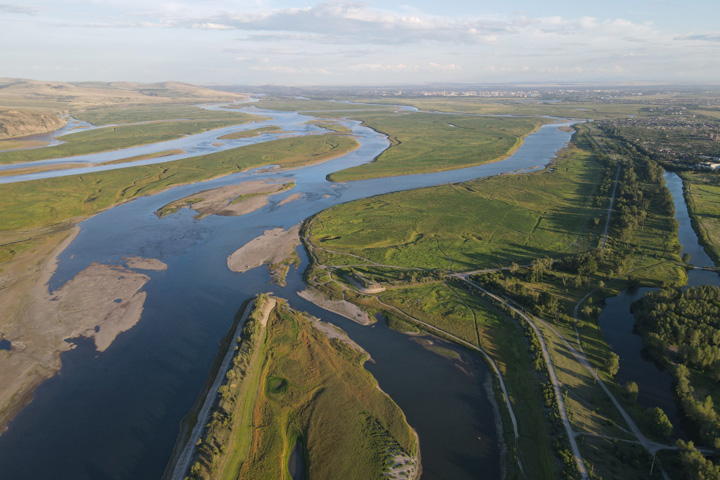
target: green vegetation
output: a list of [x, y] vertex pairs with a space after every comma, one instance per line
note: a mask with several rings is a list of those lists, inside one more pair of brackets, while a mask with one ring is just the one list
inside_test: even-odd
[[720, 266], [720, 175], [696, 172], [681, 172], [683, 180], [685, 197], [694, 229], [698, 236], [700, 242], [716, 264]]
[[676, 391], [685, 415], [695, 423], [702, 439], [714, 448], [720, 448], [720, 415], [714, 406], [720, 398], [711, 396], [718, 393], [717, 388], [702, 388], [706, 395], [700, 395], [692, 383], [712, 385], [720, 379], [720, 322], [717, 315], [720, 304], [720, 287], [704, 285], [697, 287], [691, 287], [682, 292], [674, 289], [666, 289], [646, 294], [644, 298], [633, 305], [633, 311], [638, 321], [645, 345], [656, 360], [669, 367], [676, 381]]
[[[410, 462], [417, 450], [416, 440], [401, 411], [390, 398], [378, 389], [376, 381], [362, 366], [367, 357], [366, 353], [355, 350], [340, 338], [330, 338], [319, 329], [335, 327], [314, 325], [314, 321], [280, 303], [270, 315], [265, 334], [259, 318], [251, 317], [244, 328], [238, 352], [221, 393], [219, 406], [199, 447], [197, 459], [191, 470], [190, 478], [258, 478], [289, 479], [288, 459], [298, 440], [302, 440], [306, 473], [311, 478], [336, 478], [361, 479], [382, 478], [397, 461]], [[252, 315], [264, 307], [259, 303]]]
[[218, 140], [227, 140], [247, 138], [258, 136], [265, 133], [278, 133], [282, 131], [281, 127], [277, 126], [268, 126], [266, 127], [261, 127], [261, 128], [237, 132], [225, 135], [218, 137]]
[[336, 133], [350, 134], [352, 131], [351, 129], [345, 126], [338, 123], [327, 122], [319, 121], [313, 121], [309, 124], [313, 124], [319, 127], [330, 131]]
[[[326, 210], [314, 218], [309, 242], [317, 246], [320, 263], [336, 265], [343, 262], [342, 257], [324, 250], [356, 255], [380, 264], [458, 271], [529, 263], [534, 258], [583, 252], [597, 245], [598, 235], [594, 220], [602, 216], [602, 208], [595, 206], [591, 196], [603, 175], [604, 168], [584, 151], [575, 148], [568, 151], [552, 170], [530, 175], [502, 176], [453, 185], [447, 185], [396, 193], [349, 203]], [[348, 261], [359, 263], [357, 258], [351, 257]]]
[[468, 113], [490, 115], [512, 115], [541, 116], [545, 115], [568, 118], [590, 119], [613, 118], [625, 118], [629, 115], [643, 115], [648, 109], [647, 105], [627, 103], [595, 103], [577, 102], [547, 103], [507, 99], [455, 98], [407, 98], [405, 99], [375, 99], [366, 101], [381, 104], [404, 104], [413, 106], [422, 110], [461, 113]]
[[45, 159], [61, 158], [66, 157], [119, 149], [169, 140], [218, 128], [248, 122], [252, 118], [248, 115], [238, 115], [235, 119], [156, 123], [141, 125], [135, 125], [112, 127], [107, 127], [64, 135], [61, 139], [66, 143], [50, 147], [37, 149], [0, 152], [0, 164], [35, 161]]
[[320, 100], [306, 100], [294, 98], [281, 98], [265, 97], [255, 104], [258, 108], [282, 111], [317, 112], [327, 112], [340, 111], [342, 112], [364, 110], [369, 111], [392, 111], [396, 109], [391, 106], [358, 104]]
[[334, 181], [348, 181], [455, 169], [499, 160], [511, 154], [521, 143], [521, 139], [548, 121], [536, 119], [493, 118], [453, 115], [443, 115], [416, 113], [397, 114], [357, 114], [350, 117], [361, 120], [369, 127], [386, 134], [390, 137], [392, 146], [371, 163], [332, 173], [329, 178]]
[[245, 123], [249, 121], [259, 121], [265, 118], [238, 112], [218, 111], [190, 105], [169, 104], [165, 105], [122, 107], [114, 107], [92, 108], [82, 112], [75, 112], [73, 116], [79, 120], [86, 121], [97, 126], [113, 124], [128, 124], [133, 123], [187, 120], [202, 121], [230, 121], [238, 123]]
[[159, 192], [170, 187], [209, 179], [263, 165], [276, 164], [286, 166], [318, 162], [333, 158], [355, 148], [357, 143], [354, 139], [344, 136], [325, 135], [284, 139], [171, 162], [79, 175], [0, 185], [0, 231], [17, 230], [45, 226], [67, 221], [80, 216], [86, 216], [122, 202], [141, 196]]
[[[577, 337], [591, 364], [601, 373], [616, 397], [646, 431], [652, 432], [653, 421], [611, 377], [619, 368], [594, 319], [602, 299], [629, 285], [681, 285], [686, 277], [679, 263], [677, 229], [671, 197], [664, 183], [661, 169], [642, 153], [606, 137], [588, 125], [580, 125], [571, 145], [546, 171], [500, 177], [379, 196], [334, 207], [313, 217], [305, 226], [316, 262], [327, 267], [310, 269], [307, 280], [330, 295], [340, 296], [373, 310], [381, 310], [396, 324], [395, 316], [408, 323], [424, 322], [486, 350], [500, 366], [523, 434], [523, 425], [531, 425], [535, 432], [526, 443], [519, 442], [518, 456], [545, 477], [556, 476], [553, 469], [562, 462], [565, 476], [573, 476], [574, 466], [558, 417], [554, 394], [543, 373], [547, 367], [532, 334], [528, 333], [529, 351], [511, 315], [487, 314], [498, 306], [488, 306], [463, 283], [447, 282], [449, 272], [499, 268], [496, 272], [479, 272], [472, 280], [523, 305], [552, 324], [553, 329], [541, 327], [560, 381], [574, 429], [582, 434], [583, 455], [598, 475], [608, 478], [647, 478], [651, 457], [644, 450], [621, 440], [631, 440], [619, 412], [587, 370], [573, 358], [557, 331], [574, 343]], [[355, 273], [389, 288], [376, 296], [343, 292], [337, 281]], [[601, 241], [618, 168], [621, 164], [615, 207], [606, 242]], [[571, 316], [575, 307], [588, 293], [578, 322]], [[537, 395], [519, 400], [534, 387]]]

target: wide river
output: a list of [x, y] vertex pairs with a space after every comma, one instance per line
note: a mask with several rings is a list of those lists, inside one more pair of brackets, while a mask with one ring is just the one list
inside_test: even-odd
[[[124, 257], [137, 256], [160, 259], [169, 266], [165, 272], [146, 272], [151, 278], [144, 288], [147, 298], [141, 320], [134, 328], [120, 335], [106, 351], [98, 353], [90, 339], [74, 339], [77, 348], [62, 355], [62, 372], [37, 388], [34, 400], [15, 418], [0, 439], [0, 478], [14, 479], [131, 480], [160, 479], [170, 456], [183, 416], [188, 413], [205, 380], [221, 339], [243, 301], [260, 292], [271, 292], [290, 301], [291, 306], [339, 326], [372, 355], [373, 361], [365, 364], [384, 390], [396, 401], [419, 434], [424, 479], [500, 478], [502, 461], [493, 403], [486, 388], [490, 373], [479, 357], [451, 344], [439, 342], [461, 354], [462, 360], [449, 359], [431, 352], [410, 337], [388, 329], [383, 323], [366, 328], [314, 306], [295, 294], [304, 287], [301, 274], [307, 265], [306, 253], [300, 247], [301, 267], [291, 271], [285, 288], [272, 285], [265, 267], [238, 274], [226, 267], [227, 255], [268, 229], [293, 226], [313, 214], [340, 203], [384, 193], [537, 168], [546, 164], [571, 136], [554, 125], [546, 125], [528, 137], [515, 154], [503, 161], [454, 171], [347, 183], [327, 182], [327, 174], [372, 160], [389, 146], [386, 137], [356, 122], [347, 121], [361, 145], [356, 151], [326, 163], [283, 172], [259, 169], [173, 189], [112, 208], [81, 223], [81, 233], [60, 256], [59, 267], [49, 286], [57, 288], [93, 262], [119, 265]], [[209, 216], [197, 221], [187, 209], [160, 219], [153, 212], [167, 203], [201, 190], [258, 179], [280, 179], [297, 183], [293, 189], [275, 197], [261, 210], [239, 217]], [[273, 117], [271, 124], [296, 131], [311, 118], [303, 115], [257, 110], [260, 114]], [[279, 202], [292, 193], [301, 193], [301, 198], [280, 206]]]

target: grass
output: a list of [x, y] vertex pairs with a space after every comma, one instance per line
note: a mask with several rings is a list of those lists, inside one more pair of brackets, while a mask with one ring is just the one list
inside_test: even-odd
[[155, 123], [150, 124], [108, 127], [68, 134], [60, 137], [65, 143], [45, 148], [0, 152], [0, 164], [7, 164], [21, 162], [29, 162], [46, 159], [61, 158], [113, 150], [169, 140], [214, 129], [249, 122], [251, 117], [247, 115], [240, 115], [234, 119]]
[[[355, 269], [389, 287], [379, 298], [388, 305], [485, 349], [498, 362], [505, 379], [521, 427], [535, 432], [519, 442], [519, 456], [547, 479], [556, 465], [551, 451], [537, 452], [543, 445], [546, 449], [560, 429], [555, 423], [548, 426], [543, 415], [542, 398], [525, 343], [516, 324], [503, 315], [486, 313], [492, 309], [463, 290], [453, 290], [436, 279], [441, 271], [463, 271], [528, 263], [535, 258], [559, 258], [596, 249], [602, 232], [609, 198], [595, 197], [599, 185], [613, 168], [607, 168], [592, 151], [582, 135], [546, 171], [499, 177], [380, 196], [334, 207], [317, 215], [309, 224], [309, 238], [320, 263], [337, 267], [346, 274]], [[548, 319], [567, 338], [575, 342], [575, 323], [566, 321], [576, 303], [603, 280], [607, 284], [592, 296], [592, 306], [627, 286], [631, 280], [641, 285], [680, 284], [684, 278], [674, 246], [677, 242], [672, 218], [653, 203], [645, 220], [624, 243], [610, 237], [599, 270], [577, 284], [572, 281], [578, 276], [555, 270], [539, 280], [526, 281], [524, 268], [513, 274], [503, 272], [510, 283], [523, 286], [526, 294], [548, 292], [557, 298], [565, 317]], [[544, 333], [564, 391], [575, 430], [583, 433], [584, 455], [597, 474], [607, 478], [646, 478], [644, 457], [636, 455], [634, 446], [620, 442], [602, 442], [599, 434], [628, 440], [620, 414], [586, 370], [577, 362], [557, 336], [546, 328]], [[610, 351], [592, 315], [577, 323], [580, 340], [590, 362], [602, 373]], [[616, 396], [643, 428], [645, 414], [604, 374]], [[345, 297], [375, 309], [383, 306], [347, 292]], [[623, 471], [612, 458], [617, 453], [630, 465]], [[398, 270], [385, 274], [394, 266], [433, 270]], [[416, 275], [421, 280], [431, 278], [431, 284], [413, 284]], [[614, 265], [624, 258], [621, 272]]]
[[338, 123], [318, 121], [312, 121], [307, 123], [309, 123], [330, 131], [335, 133], [350, 134], [353, 132], [349, 127], [347, 127]]
[[218, 137], [218, 140], [229, 140], [247, 138], [253, 137], [261, 135], [265, 133], [277, 133], [282, 131], [281, 127], [277, 126], [268, 126], [260, 128], [244, 131], [237, 132], [228, 134]]
[[214, 121], [227, 120], [245, 123], [250, 119], [255, 119], [259, 117], [239, 112], [217, 111], [189, 105], [168, 104], [164, 105], [145, 106], [92, 108], [82, 112], [75, 112], [73, 116], [79, 120], [86, 121], [97, 126], [113, 124], [122, 124], [176, 120]]
[[251, 446], [249, 456], [232, 478], [288, 478], [287, 459], [299, 436], [305, 445], [305, 465], [310, 478], [368, 479], [381, 477], [391, 450], [399, 449], [411, 454], [416, 451], [414, 436], [399, 408], [390, 398], [378, 389], [376, 381], [361, 365], [367, 357], [337, 340], [331, 340], [312, 326], [304, 316], [283, 306], [271, 316], [267, 329], [265, 360], [261, 371], [262, 383], [255, 401], [246, 403], [252, 405]]
[[363, 105], [320, 100], [307, 100], [291, 98], [269, 98], [265, 97], [255, 104], [259, 108], [272, 110], [285, 111], [321, 112], [371, 110], [376, 111], [389, 111], [396, 110], [391, 106], [385, 106]]
[[160, 158], [167, 156], [183, 154], [187, 152], [181, 149], [173, 149], [160, 152], [149, 154], [130, 157], [113, 161], [104, 162], [98, 165], [106, 165], [126, 163], [130, 163], [144, 160]]
[[[534, 258], [575, 253], [597, 246], [598, 236], [589, 227], [593, 218], [601, 216], [602, 211], [592, 206], [591, 196], [604, 170], [589, 154], [575, 148], [565, 152], [552, 171], [538, 173], [488, 178], [456, 185], [446, 185], [379, 196], [334, 207], [316, 216], [309, 240], [316, 246], [342, 253], [352, 253], [382, 264], [459, 271], [527, 263]], [[327, 255], [318, 249], [321, 263], [326, 263]], [[357, 259], [349, 257], [348, 263], [360, 263]]]
[[720, 175], [696, 172], [683, 172], [682, 176], [684, 183], [686, 200], [693, 224], [694, 229], [698, 234], [700, 242], [717, 265], [720, 266]]
[[538, 119], [487, 118], [455, 115], [445, 115], [414, 113], [396, 114], [354, 114], [349, 117], [360, 120], [368, 126], [389, 136], [392, 146], [371, 163], [332, 173], [329, 178], [334, 181], [349, 181], [373, 178], [456, 169], [485, 163], [501, 159], [512, 153], [521, 143], [522, 138], [534, 131], [547, 121]]
[[544, 115], [568, 118], [588, 118], [592, 119], [611, 118], [624, 118], [628, 115], [641, 115], [649, 106], [640, 104], [566, 102], [550, 104], [530, 101], [520, 101], [509, 99], [491, 99], [467, 98], [460, 99], [440, 98], [431, 98], [375, 99], [366, 101], [381, 104], [401, 104], [413, 106], [422, 110], [458, 113], [469, 113], [489, 115], [513, 115], [540, 116]]
[[0, 185], [0, 232], [40, 227], [87, 216], [104, 209], [140, 196], [152, 194], [174, 186], [205, 180], [263, 165], [276, 164], [286, 166], [294, 166], [328, 160], [353, 149], [358, 145], [354, 139], [344, 136], [325, 135], [284, 139], [171, 162], [79, 175]]
[[[512, 405], [520, 426], [519, 431], [518, 452], [528, 478], [552, 478], [558, 475], [551, 445], [549, 428], [545, 420], [541, 394], [536, 374], [533, 370], [522, 331], [516, 323], [500, 313], [480, 297], [471, 294], [466, 290], [443, 284], [433, 284], [390, 290], [379, 296], [383, 301], [418, 319], [459, 337], [485, 350], [496, 362], [506, 384]], [[515, 444], [507, 417], [504, 425], [508, 430], [505, 442], [513, 448]], [[508, 478], [522, 478], [518, 472]], [[513, 461], [509, 459], [508, 466], [513, 470]]]

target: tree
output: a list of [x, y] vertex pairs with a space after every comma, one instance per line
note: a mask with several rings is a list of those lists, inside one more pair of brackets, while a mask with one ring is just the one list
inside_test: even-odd
[[636, 401], [639, 393], [639, 388], [636, 382], [631, 381], [631, 382], [626, 383], [625, 387], [628, 395], [633, 401]]
[[619, 356], [611, 351], [606, 361], [606, 367], [610, 375], [614, 377], [617, 373], [619, 369]]
[[673, 427], [666, 414], [662, 409], [657, 407], [647, 409], [647, 412], [651, 427], [656, 434], [664, 439], [668, 439], [672, 433]]

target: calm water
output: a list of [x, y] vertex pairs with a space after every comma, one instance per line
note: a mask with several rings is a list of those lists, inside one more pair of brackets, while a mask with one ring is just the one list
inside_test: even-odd
[[[237, 310], [247, 297], [269, 290], [289, 300], [292, 306], [340, 326], [375, 359], [366, 365], [384, 390], [399, 404], [420, 436], [424, 479], [498, 478], [500, 474], [499, 447], [492, 405], [482, 385], [490, 374], [479, 358], [451, 344], [443, 345], [460, 353], [462, 360], [447, 359], [430, 352], [406, 336], [388, 329], [383, 323], [365, 328], [321, 309], [299, 298], [295, 292], [304, 288], [301, 275], [308, 262], [304, 251], [299, 250], [303, 265], [289, 274], [287, 287], [271, 286], [267, 271], [261, 267], [239, 275], [228, 270], [225, 260], [229, 254], [267, 229], [292, 226], [315, 213], [339, 203], [383, 193], [535, 168], [547, 163], [571, 136], [549, 125], [530, 136], [516, 154], [501, 162], [449, 172], [340, 184], [325, 181], [328, 173], [369, 161], [388, 147], [387, 138], [355, 122], [349, 122], [362, 146], [346, 156], [324, 164], [281, 173], [261, 169], [181, 187], [115, 207], [84, 222], [77, 238], [62, 255], [50, 288], [57, 288], [92, 262], [117, 263], [127, 256], [158, 258], [169, 265], [165, 272], [148, 272], [146, 307], [137, 326], [119, 336], [106, 352], [97, 353], [91, 340], [75, 340], [77, 348], [64, 354], [61, 373], [40, 386], [33, 401], [15, 419], [0, 440], [0, 471], [5, 479], [159, 479], [171, 454], [181, 421], [198, 394], [217, 351], [218, 342], [230, 326]], [[187, 209], [161, 219], [152, 212], [174, 200], [205, 189], [266, 177], [296, 182], [295, 189], [273, 197], [270, 206], [241, 217], [210, 216], [197, 221]], [[302, 198], [279, 207], [278, 203], [292, 193], [302, 193]], [[307, 117], [292, 114], [295, 122], [307, 122]]]
[[[638, 402], [645, 407], [662, 407], [680, 435], [686, 435], [679, 408], [674, 397], [672, 375], [654, 362], [644, 350], [641, 337], [634, 332], [635, 318], [630, 312], [630, 307], [633, 302], [643, 297], [645, 293], [654, 290], [649, 288], [623, 290], [618, 297], [608, 299], [599, 317], [599, 324], [606, 340], [620, 358], [620, 367], [616, 378], [621, 385], [634, 380], [639, 386]], [[673, 197], [679, 229], [679, 240], [683, 247], [683, 254], [687, 253], [691, 255], [691, 263], [697, 266], [715, 266], [699, 242], [697, 236], [691, 225], [689, 214], [684, 200], [682, 180], [677, 174], [667, 172], [665, 176], [666, 183]], [[720, 285], [720, 277], [714, 272], [691, 270], [688, 274], [688, 287], [704, 284]]]

